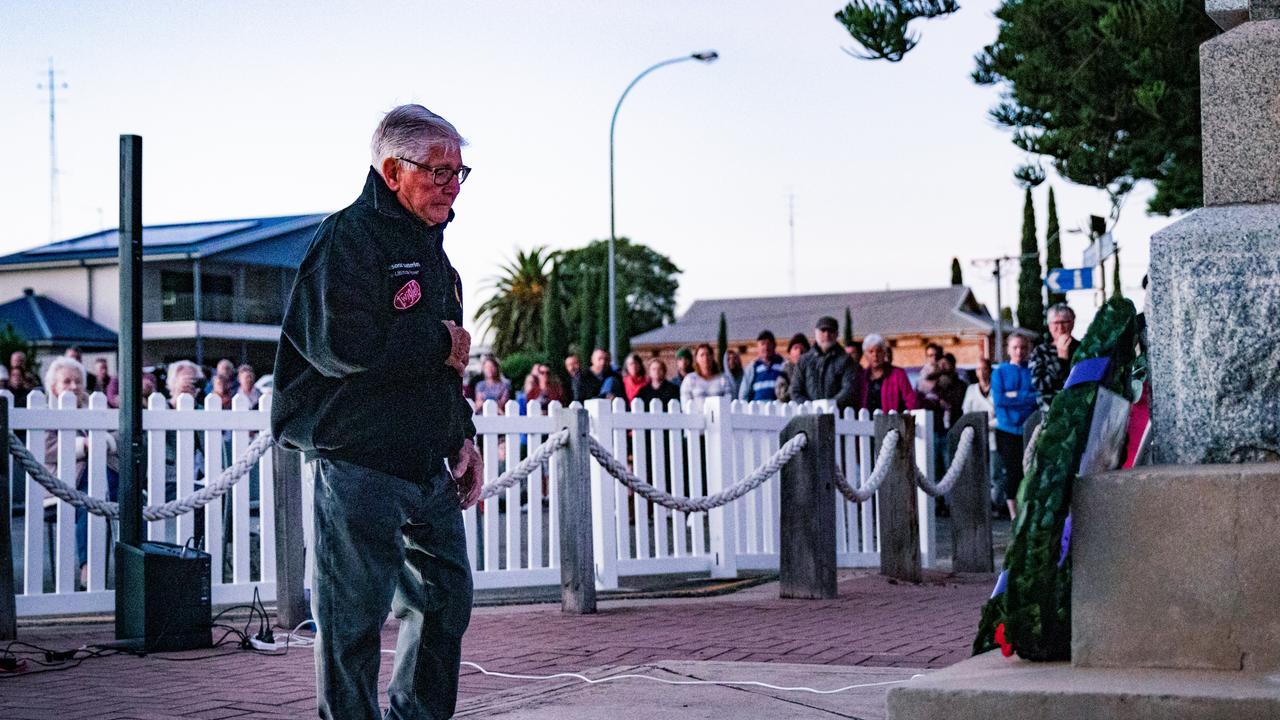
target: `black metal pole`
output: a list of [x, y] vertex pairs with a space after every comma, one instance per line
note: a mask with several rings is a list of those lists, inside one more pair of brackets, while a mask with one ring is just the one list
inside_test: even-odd
[[[135, 135], [120, 135], [119, 299], [120, 305], [119, 348], [120, 426], [118, 449], [120, 545], [138, 547], [143, 540], [142, 501], [145, 456], [142, 445], [141, 358], [142, 332], [142, 137]], [[133, 634], [124, 632], [122, 608], [131, 605], [141, 588], [129, 588], [122, 564], [118, 560], [116, 590], [116, 638], [125, 639]]]

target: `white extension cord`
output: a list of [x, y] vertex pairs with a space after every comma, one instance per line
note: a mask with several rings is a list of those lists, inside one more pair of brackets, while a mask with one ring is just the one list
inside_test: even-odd
[[[591, 685], [620, 680], [635, 679], [670, 685], [686, 685], [751, 686], [787, 692], [805, 692], [821, 695], [830, 695], [860, 689], [901, 684], [922, 676], [918, 674], [908, 679], [855, 684], [831, 689], [818, 689], [802, 686], [782, 686], [754, 680], [673, 680], [638, 674], [623, 674], [593, 679], [579, 673], [566, 672], [542, 675], [508, 673], [489, 670], [476, 663], [468, 661], [461, 661], [461, 665], [470, 666], [486, 676], [520, 680], [530, 680], [575, 679]], [[291, 644], [297, 646], [311, 646], [315, 639], [295, 634], [304, 626], [315, 623], [310, 620], [302, 622], [287, 635]], [[381, 653], [395, 655], [395, 649], [383, 649]]]

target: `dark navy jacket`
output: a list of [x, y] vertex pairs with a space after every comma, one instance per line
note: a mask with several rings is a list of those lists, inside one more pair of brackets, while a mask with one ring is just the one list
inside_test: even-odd
[[320, 225], [301, 265], [286, 310], [275, 366], [272, 413], [272, 433], [286, 447], [314, 456], [345, 460], [408, 480], [422, 481], [441, 469], [441, 460], [454, 454], [474, 432], [470, 406], [463, 397], [459, 373], [445, 365], [452, 343], [443, 319], [462, 325], [461, 281], [442, 248], [444, 223], [431, 227], [403, 208], [379, 175], [371, 168], [361, 196], [350, 206], [329, 217]]

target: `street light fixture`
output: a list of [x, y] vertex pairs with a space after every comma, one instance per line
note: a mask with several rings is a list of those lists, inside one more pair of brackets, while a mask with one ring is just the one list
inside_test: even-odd
[[[616, 363], [618, 356], [615, 251], [616, 235], [615, 222], [614, 139], [617, 117], [623, 102], [630, 91], [641, 79], [658, 68], [690, 60], [695, 60], [705, 63], [714, 62], [719, 56], [716, 50], [705, 50], [666, 60], [655, 64], [638, 74], [623, 91], [615, 107], [610, 125], [609, 156], [610, 190], [610, 236], [608, 246], [607, 274], [608, 278], [608, 303], [609, 347], [612, 360]], [[584, 354], [588, 350], [583, 348]]]

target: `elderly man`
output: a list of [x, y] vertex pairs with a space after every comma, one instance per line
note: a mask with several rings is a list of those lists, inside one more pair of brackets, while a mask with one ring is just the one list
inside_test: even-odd
[[793, 401], [799, 402], [833, 399], [839, 409], [861, 407], [860, 400], [864, 391], [864, 379], [861, 367], [855, 365], [836, 340], [838, 325], [834, 318], [828, 316], [818, 319], [815, 330], [815, 342], [812, 348], [801, 357], [795, 376], [790, 386], [790, 396]]
[[380, 631], [390, 608], [400, 621], [394, 671], [389, 685], [387, 718], [448, 718], [455, 709], [462, 636], [469, 622], [473, 589], [460, 510], [477, 502], [482, 483], [481, 460], [474, 447], [471, 408], [462, 395], [462, 377], [470, 350], [470, 336], [462, 327], [461, 282], [443, 248], [443, 231], [454, 215], [451, 208], [470, 170], [462, 162], [463, 139], [451, 123], [420, 105], [404, 105], [389, 111], [373, 134], [371, 167], [359, 199], [322, 222], [300, 268], [284, 318], [275, 369], [272, 430], [285, 446], [303, 451], [316, 467], [313, 614], [319, 627], [315, 653], [319, 716], [347, 720], [377, 719]]
[[1063, 388], [1071, 367], [1071, 359], [1081, 342], [1073, 337], [1075, 317], [1074, 311], [1065, 303], [1056, 303], [1047, 310], [1050, 340], [1036, 346], [1031, 354], [1029, 365], [1034, 388], [1039, 394], [1040, 407], [1046, 414], [1055, 395]]

